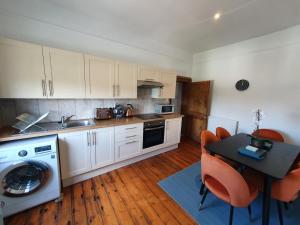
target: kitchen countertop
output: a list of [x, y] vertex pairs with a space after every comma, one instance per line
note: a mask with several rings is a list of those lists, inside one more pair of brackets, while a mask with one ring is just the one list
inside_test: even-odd
[[[102, 120], [94, 120], [95, 124], [96, 125], [84, 126], [80, 126], [62, 129], [60, 125], [60, 123], [56, 122], [47, 123], [48, 130], [42, 131], [36, 131], [28, 132], [20, 134], [16, 134], [16, 129], [13, 128], [8, 126], [0, 128], [0, 142], [1, 142], [24, 139], [28, 138], [44, 136], [55, 134], [65, 133], [93, 129], [101, 128], [118, 126], [139, 123], [143, 123], [147, 121], [151, 121], [163, 119], [170, 119], [183, 117], [183, 115], [175, 113], [171, 114], [163, 115], [159, 115], [163, 118], [160, 118], [145, 120], [140, 119], [134, 116], [129, 118], [116, 119]], [[42, 126], [42, 124], [39, 125]]]

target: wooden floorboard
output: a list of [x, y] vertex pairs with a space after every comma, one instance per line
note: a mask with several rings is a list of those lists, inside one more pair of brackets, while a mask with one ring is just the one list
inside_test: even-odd
[[184, 139], [176, 150], [170, 151], [133, 164], [90, 179], [68, 187], [64, 188], [63, 193], [63, 200], [58, 203], [52, 201], [17, 214], [5, 219], [6, 225], [70, 225], [161, 225], [165, 224], [172, 225], [192, 225], [196, 224], [193, 219], [180, 208], [159, 186], [157, 182], [199, 161], [201, 156], [199, 143]]

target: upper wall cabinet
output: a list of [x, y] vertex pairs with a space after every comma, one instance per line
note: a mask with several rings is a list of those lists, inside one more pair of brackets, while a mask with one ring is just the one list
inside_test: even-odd
[[156, 68], [148, 66], [142, 65], [140, 65], [139, 68], [138, 80], [142, 80], [153, 81], [160, 82], [161, 78], [161, 76], [160, 71]]
[[174, 99], [175, 98], [176, 88], [176, 76], [177, 76], [175, 71], [161, 70], [160, 73], [160, 82], [164, 85], [163, 88], [154, 88], [152, 91], [152, 97], [155, 98], [167, 99], [170, 98]]
[[113, 98], [115, 91], [115, 83], [114, 85], [115, 80], [114, 76], [115, 72], [115, 62], [112, 60], [102, 58], [88, 55], [85, 55], [86, 83], [86, 98]]
[[115, 83], [115, 89], [116, 87], [115, 94], [115, 98], [137, 98], [137, 78], [138, 68], [137, 64], [133, 64], [124, 62], [116, 62]]
[[43, 47], [46, 74], [48, 90], [48, 97], [53, 98], [85, 98], [85, 89], [84, 58], [83, 54], [74, 52], [57, 49], [53, 48]]
[[11, 40], [4, 39], [0, 39], [0, 98], [43, 98], [47, 97], [46, 83], [45, 76], [43, 58], [42, 47], [38, 45], [29, 44]]

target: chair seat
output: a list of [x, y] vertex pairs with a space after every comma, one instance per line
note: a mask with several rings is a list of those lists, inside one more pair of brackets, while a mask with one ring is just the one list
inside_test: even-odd
[[[231, 204], [230, 197], [227, 191], [223, 185], [215, 179], [213, 178], [207, 177], [205, 181], [205, 186], [215, 195], [219, 198], [228, 203]], [[246, 176], [243, 175], [244, 178], [249, 187], [250, 195], [249, 203], [251, 202], [257, 197], [258, 193], [258, 189], [256, 185], [251, 178], [250, 180], [249, 178], [246, 174]], [[233, 205], [233, 206], [238, 207], [245, 207], [243, 206], [237, 206]]]

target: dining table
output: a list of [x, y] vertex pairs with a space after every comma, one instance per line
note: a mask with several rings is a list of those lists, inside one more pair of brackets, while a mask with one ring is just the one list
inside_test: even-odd
[[300, 153], [300, 147], [298, 146], [280, 142], [273, 141], [273, 145], [271, 149], [267, 152], [264, 158], [258, 160], [250, 157], [248, 157], [239, 153], [239, 149], [246, 146], [250, 144], [251, 137], [244, 133], [239, 133], [241, 134], [234, 135], [217, 142], [209, 144], [204, 147], [212, 154], [216, 154], [228, 159], [232, 160], [240, 164], [252, 169], [256, 170], [264, 175], [263, 201], [262, 214], [262, 225], [269, 225], [270, 205], [271, 199], [272, 183], [274, 180], [283, 179], [289, 172], [292, 168], [296, 160]]

